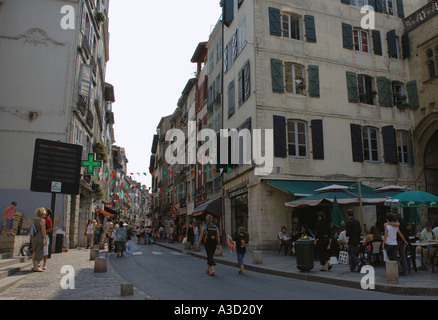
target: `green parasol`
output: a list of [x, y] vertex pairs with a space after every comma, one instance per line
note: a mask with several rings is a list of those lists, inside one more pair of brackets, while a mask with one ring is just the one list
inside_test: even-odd
[[339, 228], [344, 226], [345, 225], [340, 208], [338, 204], [336, 196], [334, 198], [333, 205], [332, 220], [331, 225], [332, 227], [335, 226]]
[[438, 207], [438, 197], [430, 193], [415, 190], [413, 191], [409, 191], [400, 193], [392, 197], [385, 201], [385, 205], [390, 206], [408, 207], [413, 208], [418, 208], [422, 207], [427, 208], [434, 207]]

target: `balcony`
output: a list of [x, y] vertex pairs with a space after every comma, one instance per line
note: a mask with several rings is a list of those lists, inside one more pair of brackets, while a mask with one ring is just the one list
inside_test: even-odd
[[82, 115], [85, 115], [89, 105], [88, 98], [89, 97], [85, 97], [80, 95], [78, 97], [77, 105], [76, 105], [79, 110], [81, 111]]

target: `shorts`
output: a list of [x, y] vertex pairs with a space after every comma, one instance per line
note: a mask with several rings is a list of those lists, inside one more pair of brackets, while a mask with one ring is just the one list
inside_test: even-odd
[[6, 219], [5, 224], [5, 228], [6, 230], [10, 230], [13, 229], [14, 221], [14, 219]]
[[239, 266], [244, 265], [243, 258], [244, 260], [244, 255], [246, 254], [237, 252], [237, 256], [238, 264]]

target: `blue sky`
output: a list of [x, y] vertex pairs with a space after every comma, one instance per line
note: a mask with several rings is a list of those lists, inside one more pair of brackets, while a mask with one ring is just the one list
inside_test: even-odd
[[206, 41], [221, 15], [220, 0], [190, 0], [186, 1], [176, 0], [161, 1], [141, 0], [111, 0], [109, 11], [110, 35], [110, 60], [107, 66], [106, 81], [114, 85], [116, 101], [113, 106], [115, 117], [115, 133], [116, 145], [125, 147], [128, 160], [128, 173], [133, 172], [136, 180], [151, 187], [151, 175], [144, 176], [142, 172], [148, 172], [152, 138], [156, 131], [156, 127], [161, 118], [173, 112], [187, 82], [194, 74], [196, 67], [190, 60], [199, 42]]

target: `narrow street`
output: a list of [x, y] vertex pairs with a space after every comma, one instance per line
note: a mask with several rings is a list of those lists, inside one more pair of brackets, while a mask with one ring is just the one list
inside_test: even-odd
[[204, 260], [197, 258], [156, 245], [138, 245], [131, 241], [132, 254], [118, 259], [114, 253], [109, 256], [109, 262], [116, 272], [137, 288], [152, 297], [164, 300], [244, 300], [248, 301], [255, 300], [324, 300], [328, 299], [353, 300], [413, 299], [414, 297], [387, 294], [292, 279], [249, 271], [243, 276], [239, 275], [236, 268], [220, 264], [216, 265], [216, 276], [211, 277], [204, 273], [206, 264]]

